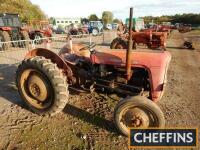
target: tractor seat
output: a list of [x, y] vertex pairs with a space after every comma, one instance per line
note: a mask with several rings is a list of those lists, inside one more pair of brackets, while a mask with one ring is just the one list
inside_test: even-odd
[[76, 65], [79, 61], [80, 60], [84, 59], [86, 60], [90, 58], [90, 51], [88, 50], [79, 51], [81, 48], [85, 46], [86, 45], [80, 44], [73, 44], [73, 46], [71, 50], [68, 45], [65, 45], [61, 50], [59, 54], [65, 61], [73, 65]]

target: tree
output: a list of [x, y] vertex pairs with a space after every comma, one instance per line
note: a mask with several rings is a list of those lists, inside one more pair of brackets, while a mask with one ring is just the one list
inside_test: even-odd
[[96, 14], [92, 14], [88, 17], [89, 19], [89, 21], [98, 21], [99, 20]]
[[81, 23], [84, 24], [88, 23], [90, 21], [86, 18], [81, 18]]
[[165, 16], [157, 17], [149, 16], [143, 17], [145, 23], [148, 23], [152, 21], [153, 19], [155, 23], [169, 22], [176, 23], [182, 23], [186, 24], [199, 25], [200, 23], [200, 14], [196, 14], [190, 13], [188, 14], [178, 14], [171, 16]]
[[49, 19], [49, 23], [55, 25], [56, 25], [56, 22], [54, 17], [50, 17]]
[[19, 14], [22, 21], [23, 22], [28, 23], [32, 20], [39, 20], [46, 19], [46, 16], [40, 8], [40, 7], [31, 3], [30, 0], [0, 0], [0, 13], [6, 13], [4, 12], [11, 13], [15, 13]]
[[116, 19], [113, 20], [113, 23], [120, 23], [121, 21], [120, 20], [116, 18]]
[[113, 13], [109, 11], [104, 11], [102, 14], [102, 20], [104, 24], [112, 23], [113, 19]]

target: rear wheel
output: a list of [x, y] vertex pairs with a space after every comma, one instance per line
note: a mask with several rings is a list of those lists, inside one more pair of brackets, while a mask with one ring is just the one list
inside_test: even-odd
[[116, 125], [119, 130], [125, 135], [128, 136], [129, 134], [129, 128], [132, 127], [144, 128], [153, 127], [160, 127], [160, 128], [164, 127], [165, 123], [164, 115], [163, 114], [161, 110], [155, 103], [148, 99], [144, 97], [140, 96], [136, 96], [132, 97], [129, 97], [119, 102], [116, 107], [115, 110], [114, 116]]
[[19, 66], [16, 73], [16, 84], [18, 88], [19, 92], [21, 96], [32, 111], [40, 115], [53, 115], [63, 110], [65, 106], [68, 101], [68, 85], [66, 81], [66, 79], [61, 70], [53, 63], [48, 59], [46, 59], [42, 57], [37, 56], [23, 61]]
[[118, 38], [114, 39], [111, 43], [110, 48], [113, 49], [127, 49], [127, 45], [128, 46], [126, 41], [125, 41], [120, 38]]
[[29, 44], [29, 40], [30, 40], [28, 33], [29, 32], [23, 31], [21, 31], [21, 34], [22, 40], [26, 40], [22, 42], [21, 45], [23, 47], [28, 48]]
[[10, 46], [11, 48], [11, 43], [1, 43], [3, 42], [7, 42], [11, 41], [11, 39], [9, 33], [5, 31], [0, 31], [0, 51], [5, 50], [9, 50]]

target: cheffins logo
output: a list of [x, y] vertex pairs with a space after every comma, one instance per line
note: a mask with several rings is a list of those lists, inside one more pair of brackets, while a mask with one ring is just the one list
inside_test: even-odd
[[162, 148], [167, 148], [171, 147], [176, 148], [188, 148], [197, 147], [198, 136], [197, 129], [157, 129], [155, 128], [145, 129], [131, 128], [130, 131], [130, 148], [143, 148], [147, 147]]

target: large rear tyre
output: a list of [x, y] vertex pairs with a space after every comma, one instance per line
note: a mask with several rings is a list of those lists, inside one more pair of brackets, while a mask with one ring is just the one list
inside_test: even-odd
[[144, 97], [140, 96], [132, 96], [134, 97], [129, 97], [119, 102], [115, 108], [114, 118], [115, 120], [116, 125], [120, 132], [127, 136], [129, 135], [129, 128], [134, 127], [142, 128], [155, 127], [160, 127], [160, 128], [164, 127], [165, 123], [165, 121], [163, 113], [156, 103], [155, 103], [148, 99]]
[[9, 43], [1, 43], [3, 42], [7, 42], [11, 41], [11, 39], [9, 33], [5, 31], [0, 31], [0, 51], [5, 50], [9, 50], [11, 46], [11, 42]]
[[52, 63], [49, 59], [44, 59], [46, 58], [42, 57], [37, 56], [32, 58], [24, 60], [19, 66], [16, 73], [16, 83], [20, 95], [31, 110], [32, 111], [40, 115], [51, 115], [51, 116], [58, 113], [63, 110], [68, 101], [68, 85], [66, 81], [66, 77], [63, 75], [62, 71], [58, 68], [56, 64]]
[[22, 40], [26, 40], [21, 43], [21, 47], [23, 47], [28, 48], [29, 46], [29, 40], [30, 40], [28, 32], [24, 31], [21, 31], [21, 34]]

